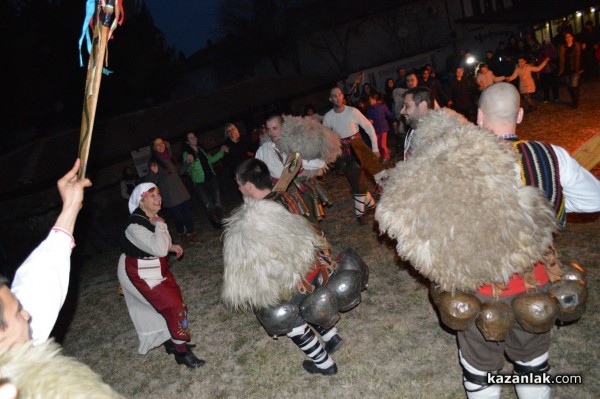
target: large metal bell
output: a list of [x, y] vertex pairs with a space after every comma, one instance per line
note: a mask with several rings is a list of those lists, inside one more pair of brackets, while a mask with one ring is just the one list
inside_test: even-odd
[[553, 284], [548, 294], [557, 300], [559, 309], [558, 318], [562, 322], [570, 322], [580, 319], [584, 312], [587, 300], [587, 288], [583, 280], [564, 280], [557, 283]]
[[505, 340], [515, 321], [511, 307], [507, 303], [496, 301], [493, 302], [483, 303], [476, 319], [476, 324], [478, 328], [482, 333], [485, 339], [489, 341], [503, 341]]
[[511, 305], [516, 319], [525, 330], [534, 333], [543, 333], [551, 330], [555, 323], [558, 315], [558, 303], [556, 299], [545, 293], [524, 293], [514, 298]]
[[339, 271], [331, 277], [326, 286], [334, 295], [337, 299], [338, 309], [341, 312], [345, 312], [350, 310], [359, 304], [361, 300], [361, 295], [362, 277], [360, 271], [343, 270], [345, 271]]
[[270, 336], [284, 335], [292, 331], [294, 323], [299, 313], [299, 308], [294, 304], [288, 302], [284, 302], [269, 308], [262, 308], [255, 311], [255, 314], [262, 325]]
[[357, 271], [361, 273], [361, 290], [365, 290], [368, 286], [369, 272], [369, 268], [359, 255], [351, 248], [347, 248], [339, 254], [335, 260], [337, 263], [337, 267], [336, 272], [338, 273], [341, 271], [348, 270]]
[[334, 294], [326, 286], [315, 289], [315, 291], [304, 298], [300, 305], [300, 314], [307, 322], [319, 325], [326, 328], [333, 328], [339, 319], [340, 317], [337, 300]]
[[472, 295], [458, 291], [453, 294], [449, 292], [444, 292], [440, 295], [439, 300], [438, 307], [442, 321], [448, 327], [455, 330], [465, 330], [476, 318], [481, 306], [481, 303], [478, 298]]
[[564, 273], [562, 277], [562, 281], [581, 281], [585, 283], [587, 274], [582, 267], [572, 261], [571, 263], [564, 265], [563, 266]]

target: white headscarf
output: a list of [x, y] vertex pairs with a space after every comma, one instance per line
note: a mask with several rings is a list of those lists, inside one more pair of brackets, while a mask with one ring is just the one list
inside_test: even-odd
[[140, 202], [142, 198], [142, 194], [145, 193], [151, 189], [158, 187], [153, 183], [141, 183], [135, 187], [129, 199], [128, 205], [130, 214], [134, 212], [135, 209], [138, 208]]

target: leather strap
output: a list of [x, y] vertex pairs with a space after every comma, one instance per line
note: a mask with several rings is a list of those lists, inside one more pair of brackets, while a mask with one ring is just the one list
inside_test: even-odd
[[296, 288], [300, 294], [304, 294], [311, 293], [313, 292], [315, 288], [312, 284], [308, 282], [304, 276], [302, 276], [300, 280], [296, 283]]
[[558, 258], [558, 254], [553, 245], [543, 256], [543, 262], [545, 266], [546, 272], [551, 282], [553, 283], [560, 280], [564, 274], [562, 264]]

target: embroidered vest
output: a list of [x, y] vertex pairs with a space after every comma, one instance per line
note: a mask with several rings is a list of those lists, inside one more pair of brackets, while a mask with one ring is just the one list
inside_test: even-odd
[[565, 200], [562, 191], [562, 187], [560, 183], [558, 160], [554, 151], [549, 144], [533, 141], [527, 141], [517, 140], [512, 143], [516, 151], [520, 156], [521, 177], [524, 184], [540, 188], [551, 203], [556, 213], [558, 224], [561, 228], [565, 226], [566, 219], [565, 206]]

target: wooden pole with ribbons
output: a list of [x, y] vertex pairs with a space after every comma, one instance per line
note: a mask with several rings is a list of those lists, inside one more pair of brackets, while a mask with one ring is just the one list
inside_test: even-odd
[[115, 13], [115, 0], [104, 0], [97, 3], [96, 13], [94, 17], [96, 22], [94, 26], [92, 47], [89, 57], [82, 117], [78, 155], [81, 161], [81, 166], [78, 174], [78, 178], [84, 178], [86, 172], [93, 130], [100, 85], [103, 71], [103, 67], [106, 54], [107, 42], [110, 35], [112, 21]]

